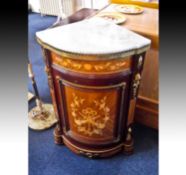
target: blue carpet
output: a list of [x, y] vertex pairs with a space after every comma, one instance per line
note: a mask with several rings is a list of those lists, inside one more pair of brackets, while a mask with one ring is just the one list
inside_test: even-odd
[[[54, 144], [53, 135], [53, 128], [43, 131], [38, 132], [38, 131], [29, 130], [29, 175], [158, 175], [158, 133], [156, 130], [145, 127], [141, 125], [136, 125], [134, 129], [135, 143], [135, 151], [133, 155], [129, 156], [125, 156], [122, 154], [118, 154], [110, 158], [102, 159], [88, 159], [84, 157], [79, 156], [71, 152], [67, 147], [63, 146], [59, 146]], [[37, 43], [35, 37], [35, 32], [45, 29], [51, 25], [56, 21], [56, 17], [46, 16], [42, 17], [38, 14], [31, 13], [29, 16], [29, 23], [28, 27], [29, 31], [29, 38], [28, 42], [29, 50], [29, 57], [33, 66], [33, 70], [36, 77], [36, 80], [42, 100], [45, 102], [51, 102], [51, 100], [46, 76], [44, 70], [44, 65], [43, 61], [40, 47]], [[30, 80], [28, 80], [28, 89], [33, 92]], [[35, 104], [32, 102], [28, 105], [31, 107]]]

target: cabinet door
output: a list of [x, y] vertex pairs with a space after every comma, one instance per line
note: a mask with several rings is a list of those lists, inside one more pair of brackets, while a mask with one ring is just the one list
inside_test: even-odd
[[58, 94], [59, 108], [60, 116], [62, 119], [63, 130], [64, 134], [77, 141], [87, 144], [95, 144], [95, 142], [100, 145], [101, 144], [106, 144], [116, 142], [120, 140], [122, 131], [121, 130], [125, 118], [124, 113], [124, 105], [126, 89], [126, 83], [124, 82], [117, 84], [105, 86], [90, 86], [77, 84], [69, 82], [63, 79], [59, 76], [56, 77], [55, 82], [57, 88]]

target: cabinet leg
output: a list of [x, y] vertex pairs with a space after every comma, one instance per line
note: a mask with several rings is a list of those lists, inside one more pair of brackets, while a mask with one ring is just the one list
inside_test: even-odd
[[132, 135], [132, 130], [129, 126], [127, 136], [125, 141], [124, 144], [123, 149], [123, 153], [127, 155], [131, 155], [133, 153], [134, 149], [134, 141]]
[[59, 127], [57, 125], [56, 128], [55, 128], [53, 133], [54, 135], [54, 139], [55, 143], [60, 145], [63, 144], [62, 132], [61, 134]]

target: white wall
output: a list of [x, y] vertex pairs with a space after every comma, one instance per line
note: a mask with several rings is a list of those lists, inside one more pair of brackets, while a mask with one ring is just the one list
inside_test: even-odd
[[91, 8], [91, 1], [92, 1], [93, 5], [93, 8], [97, 9], [101, 9], [102, 8], [109, 3], [109, 0], [87, 0], [82, 0], [84, 7]]
[[[28, 2], [31, 7], [33, 12], [40, 13], [40, 0], [28, 0]], [[108, 4], [109, 0], [92, 0], [93, 2], [93, 8], [97, 9], [101, 9], [103, 7]], [[91, 8], [91, 0], [82, 0], [82, 7]]]
[[40, 4], [39, 0], [28, 0], [28, 4], [30, 5], [33, 12], [40, 13]]

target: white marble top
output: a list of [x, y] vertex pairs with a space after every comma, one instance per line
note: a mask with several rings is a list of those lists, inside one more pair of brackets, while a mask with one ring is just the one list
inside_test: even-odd
[[67, 25], [45, 30], [43, 31], [36, 32], [37, 38], [43, 43], [53, 47], [59, 50], [65, 51], [67, 52], [79, 54], [94, 55], [114, 54], [121, 53], [129, 52], [132, 54], [143, 52], [149, 48], [151, 41], [144, 37], [131, 31], [106, 20], [98, 18], [93, 18], [78, 22]]

